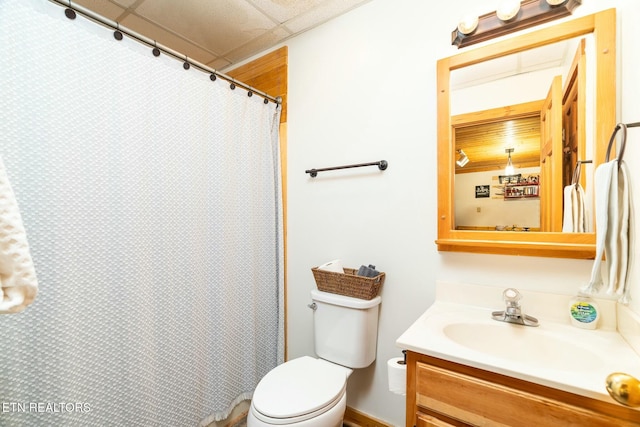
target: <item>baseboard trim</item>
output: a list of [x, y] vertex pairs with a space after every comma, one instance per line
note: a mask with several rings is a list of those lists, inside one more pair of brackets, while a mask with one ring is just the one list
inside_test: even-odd
[[344, 426], [349, 427], [395, 427], [392, 425], [384, 422], [354, 409], [350, 407], [347, 407], [345, 412], [344, 421]]

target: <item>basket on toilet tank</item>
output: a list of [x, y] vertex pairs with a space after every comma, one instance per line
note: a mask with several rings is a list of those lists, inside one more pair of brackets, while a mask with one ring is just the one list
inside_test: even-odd
[[383, 272], [374, 277], [356, 276], [357, 269], [345, 268], [343, 273], [324, 270], [314, 267], [312, 271], [318, 290], [367, 300], [371, 300], [377, 296], [385, 279], [385, 273]]

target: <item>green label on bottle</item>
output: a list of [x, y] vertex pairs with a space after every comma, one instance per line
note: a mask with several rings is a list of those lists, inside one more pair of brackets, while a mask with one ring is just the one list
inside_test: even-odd
[[584, 302], [578, 302], [571, 305], [571, 316], [578, 321], [582, 323], [590, 323], [596, 320], [597, 312], [594, 306], [588, 303]]

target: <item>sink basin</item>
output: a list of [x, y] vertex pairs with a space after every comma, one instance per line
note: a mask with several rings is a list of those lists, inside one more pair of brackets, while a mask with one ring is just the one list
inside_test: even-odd
[[[491, 302], [499, 299], [499, 291], [492, 288], [447, 283], [439, 285], [436, 301], [396, 340], [397, 347], [416, 353], [462, 365], [487, 371], [606, 402], [612, 402], [605, 386], [605, 379], [613, 372], [624, 372], [640, 379], [640, 356], [615, 328], [615, 321], [602, 323], [595, 331], [573, 327], [566, 315], [566, 308], [570, 297], [564, 295], [529, 293], [526, 297], [531, 309], [525, 306], [523, 311], [539, 319], [539, 325], [535, 327], [526, 326], [493, 320], [492, 312], [505, 307]], [[616, 305], [607, 303], [599, 306], [615, 319]]]
[[470, 350], [482, 353], [489, 356], [524, 363], [530, 365], [536, 365], [541, 368], [547, 368], [551, 365], [556, 369], [567, 371], [580, 371], [597, 369], [604, 363], [599, 355], [592, 351], [587, 347], [575, 342], [569, 341], [564, 337], [555, 337], [552, 332], [530, 327], [496, 321], [492, 323], [472, 323], [466, 322], [443, 324], [442, 331], [449, 340]]

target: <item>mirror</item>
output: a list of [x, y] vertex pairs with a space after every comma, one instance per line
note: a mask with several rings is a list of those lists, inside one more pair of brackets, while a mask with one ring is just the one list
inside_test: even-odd
[[[616, 89], [615, 78], [615, 9], [610, 9], [461, 53], [438, 61], [438, 238], [436, 242], [439, 250], [592, 259], [595, 255], [595, 234], [592, 228], [586, 232], [562, 232], [563, 188], [572, 177], [567, 166], [589, 157], [593, 162], [586, 173], [582, 167], [581, 185], [590, 184], [590, 175], [597, 165], [604, 161], [607, 142], [615, 126]], [[540, 125], [539, 164], [531, 169], [522, 169], [520, 186], [516, 189], [502, 187], [516, 194], [529, 194], [539, 190], [539, 205], [530, 209], [539, 211], [540, 225], [533, 226], [514, 221], [498, 231], [495, 224], [486, 224], [482, 227], [462, 227], [456, 224], [456, 209], [462, 203], [456, 189], [463, 181], [464, 174], [456, 174], [456, 160], [465, 160], [455, 142], [465, 138], [464, 129], [471, 128], [470, 134], [487, 130], [472, 127], [478, 125], [489, 125], [527, 117]], [[458, 101], [461, 95], [453, 90], [452, 84], [458, 86], [459, 74], [479, 75], [478, 68], [487, 68], [491, 61], [508, 61], [511, 55], [529, 54], [535, 49], [553, 49], [559, 42], [571, 41], [571, 51], [578, 52], [583, 39], [588, 39], [588, 67], [588, 90], [582, 90], [594, 99], [590, 102], [576, 101], [574, 108], [578, 113], [578, 127], [567, 121], [562, 125], [563, 113], [551, 107], [562, 104], [563, 92], [562, 78], [568, 82], [572, 74], [563, 72], [557, 81], [545, 82], [547, 90], [542, 99], [512, 98], [507, 103], [470, 107], [476, 101], [489, 96], [472, 96], [469, 89], [464, 103]], [[519, 146], [507, 147], [504, 142], [496, 147], [483, 147], [484, 152], [501, 151], [502, 161], [506, 167], [509, 154], [513, 156], [514, 164], [522, 168], [532, 162], [517, 161]], [[492, 185], [496, 186], [498, 192], [500, 182], [494, 184], [490, 181], [472, 187], [479, 198], [491, 197]], [[591, 154], [580, 155], [564, 152], [563, 138], [570, 132], [576, 132], [575, 152]], [[533, 75], [525, 75], [518, 87], [528, 89]], [[500, 179], [499, 169], [494, 164], [491, 178]], [[462, 170], [474, 162], [468, 152], [463, 152], [468, 159]], [[510, 203], [515, 206], [521, 203], [502, 200], [503, 204]], [[522, 227], [512, 227], [519, 223]], [[463, 104], [467, 110], [460, 109]]]
[[[552, 113], [562, 116], [554, 124], [562, 134], [562, 153], [556, 160], [562, 164], [562, 189], [571, 184], [578, 159], [585, 160], [592, 158], [592, 144], [586, 144], [586, 135], [584, 123], [591, 122], [586, 115], [593, 103], [593, 71], [588, 71], [587, 59], [594, 56], [591, 35], [577, 37], [454, 70], [450, 74], [450, 99], [452, 135], [455, 153], [464, 153], [464, 163], [456, 164], [454, 186], [454, 229], [459, 230], [500, 230], [585, 232], [593, 230], [593, 216], [591, 210], [592, 186], [585, 187], [586, 180], [576, 180], [582, 188], [572, 187], [582, 196], [581, 217], [565, 216], [563, 204], [557, 204], [557, 219], [552, 213], [541, 210], [541, 206], [552, 206], [551, 192], [540, 192], [540, 178], [547, 182], [541, 158], [542, 141], [546, 140], [542, 126], [542, 111], [553, 84], [562, 85], [562, 101], [552, 105]], [[582, 178], [592, 171], [589, 164], [581, 162], [578, 171]], [[509, 160], [514, 169], [508, 172], [505, 168]], [[483, 194], [476, 193], [478, 188], [491, 190]], [[555, 156], [544, 161], [555, 162]]]

